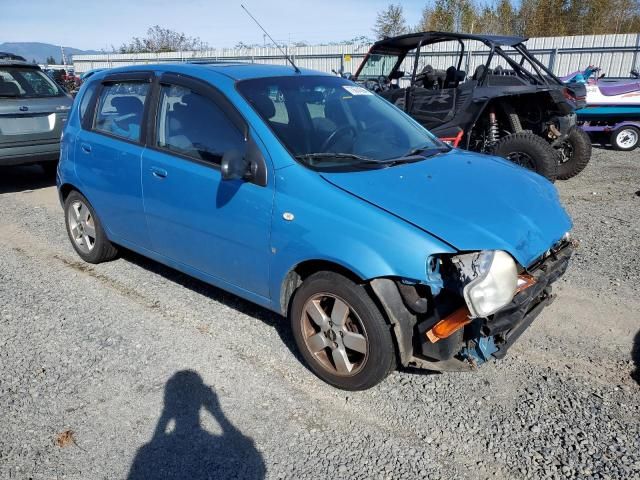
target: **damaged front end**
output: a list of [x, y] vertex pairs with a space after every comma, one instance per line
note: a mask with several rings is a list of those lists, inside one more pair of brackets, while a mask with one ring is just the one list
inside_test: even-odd
[[442, 289], [431, 290], [422, 285], [384, 279], [373, 280], [371, 284], [393, 324], [403, 365], [445, 371], [471, 369], [491, 359], [504, 357], [507, 351], [553, 298], [551, 285], [565, 273], [575, 245], [566, 237], [527, 268], [519, 267], [508, 253], [501, 251], [487, 251], [466, 253], [438, 258], [431, 266], [431, 275], [439, 274], [442, 280]]

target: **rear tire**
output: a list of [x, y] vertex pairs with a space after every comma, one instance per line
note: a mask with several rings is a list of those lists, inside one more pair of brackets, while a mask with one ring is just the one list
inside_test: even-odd
[[390, 326], [385, 321], [380, 311], [365, 289], [342, 275], [331, 272], [319, 272], [308, 277], [298, 289], [292, 301], [289, 316], [295, 341], [300, 352], [311, 371], [324, 381], [338, 388], [346, 390], [362, 390], [372, 387], [384, 379], [396, 367], [396, 355]]
[[505, 158], [523, 167], [533, 171], [545, 177], [552, 182], [556, 180], [557, 176], [557, 155], [555, 150], [541, 137], [531, 132], [518, 132], [506, 136], [500, 139], [494, 147], [492, 153]]
[[118, 250], [108, 239], [98, 218], [93, 208], [85, 197], [77, 191], [72, 191], [67, 197], [64, 203], [65, 223], [68, 235], [72, 245], [77, 253], [84, 261], [95, 264], [111, 260], [116, 257]]
[[613, 148], [623, 151], [632, 151], [640, 145], [640, 128], [629, 125], [620, 127], [611, 134], [610, 142]]
[[558, 149], [559, 158], [558, 173], [558, 179], [566, 180], [575, 176], [583, 170], [589, 162], [592, 152], [591, 140], [587, 133], [578, 127], [574, 127], [571, 131], [567, 139], [562, 143]]

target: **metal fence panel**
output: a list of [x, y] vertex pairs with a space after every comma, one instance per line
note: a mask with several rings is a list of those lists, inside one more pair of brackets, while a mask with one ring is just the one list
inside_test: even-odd
[[[526, 45], [544, 65], [553, 65], [554, 74], [562, 75], [582, 69], [589, 65], [600, 66], [609, 77], [627, 77], [632, 68], [640, 68], [640, 34], [618, 34], [616, 35], [594, 35], [535, 38], [529, 39]], [[281, 51], [274, 47], [258, 47], [238, 49], [213, 49], [196, 52], [166, 52], [158, 53], [73, 55], [74, 70], [80, 74], [94, 68], [107, 68], [127, 65], [172, 62], [184, 62], [196, 60], [209, 61], [236, 61], [275, 64], [286, 64], [287, 62]], [[355, 72], [371, 45], [357, 44], [345, 45], [322, 45], [298, 47], [283, 47], [301, 67], [327, 72], [336, 71], [342, 66], [345, 72]], [[434, 68], [445, 69], [457, 63], [457, 55], [450, 45], [445, 43], [428, 47], [423, 54], [429, 53], [428, 61]], [[472, 51], [463, 62], [462, 68], [470, 74], [486, 60], [486, 46], [479, 44], [470, 47]], [[412, 60], [408, 58], [402, 66], [409, 73]]]

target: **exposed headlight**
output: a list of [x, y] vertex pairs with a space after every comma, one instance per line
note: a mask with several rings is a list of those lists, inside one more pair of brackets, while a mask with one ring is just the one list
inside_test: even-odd
[[459, 268], [466, 270], [469, 281], [464, 285], [463, 294], [472, 317], [485, 317], [491, 315], [510, 302], [516, 293], [518, 280], [516, 263], [510, 255], [503, 251], [483, 251], [473, 254], [468, 254], [458, 257]]

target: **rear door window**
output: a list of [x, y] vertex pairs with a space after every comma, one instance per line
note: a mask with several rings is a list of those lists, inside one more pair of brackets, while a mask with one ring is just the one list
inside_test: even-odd
[[121, 82], [105, 84], [101, 92], [94, 121], [93, 130], [133, 141], [139, 141], [145, 101], [150, 89], [150, 84], [145, 82], [126, 82]]
[[212, 99], [193, 91], [186, 87], [174, 85], [162, 85], [160, 95], [157, 130], [156, 146], [194, 159], [218, 165], [225, 152], [234, 149], [242, 152], [244, 145], [244, 136], [218, 105]]

